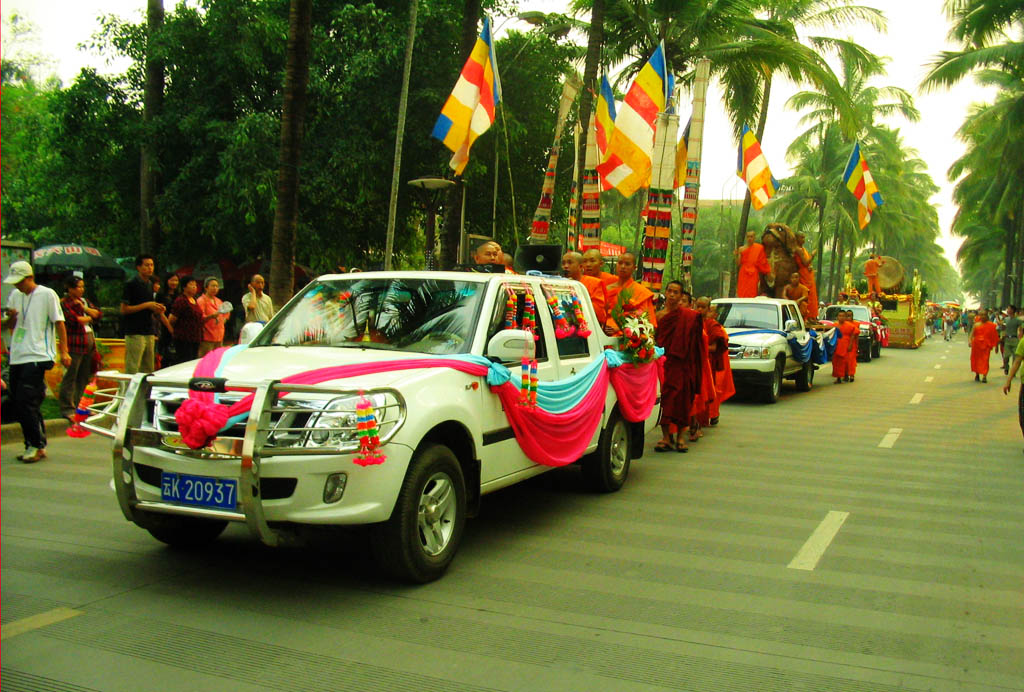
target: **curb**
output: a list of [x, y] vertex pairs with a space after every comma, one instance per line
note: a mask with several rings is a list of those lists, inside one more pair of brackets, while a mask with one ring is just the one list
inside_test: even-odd
[[[0, 443], [5, 445], [23, 442], [23, 438], [20, 423], [5, 423], [0, 426]], [[44, 421], [46, 434], [48, 438], [59, 437], [64, 437], [69, 426], [68, 420], [61, 418], [56, 419], [48, 419]]]

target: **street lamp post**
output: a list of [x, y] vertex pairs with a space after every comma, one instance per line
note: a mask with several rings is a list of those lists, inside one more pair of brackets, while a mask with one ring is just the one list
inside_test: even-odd
[[409, 185], [424, 191], [427, 220], [425, 232], [425, 268], [431, 270], [435, 268], [434, 253], [436, 225], [436, 213], [442, 195], [442, 191], [456, 184], [455, 181], [442, 178], [433, 178], [425, 177], [409, 181]]

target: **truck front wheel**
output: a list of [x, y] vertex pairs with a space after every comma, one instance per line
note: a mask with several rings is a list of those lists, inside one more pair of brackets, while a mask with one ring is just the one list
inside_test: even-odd
[[616, 409], [612, 413], [601, 434], [596, 452], [584, 458], [581, 463], [584, 480], [590, 488], [598, 492], [614, 492], [622, 487], [628, 475], [630, 460], [630, 426]]
[[763, 398], [765, 403], [773, 404], [777, 402], [780, 395], [782, 382], [784, 371], [784, 363], [781, 358], [776, 362], [776, 366], [772, 373], [768, 382], [763, 391]]
[[398, 578], [418, 583], [433, 581], [443, 575], [454, 557], [462, 537], [467, 507], [465, 483], [460, 465], [452, 451], [444, 445], [430, 444], [419, 449], [414, 455], [390, 519], [374, 528], [376, 536], [371, 545], [375, 559], [385, 571]]

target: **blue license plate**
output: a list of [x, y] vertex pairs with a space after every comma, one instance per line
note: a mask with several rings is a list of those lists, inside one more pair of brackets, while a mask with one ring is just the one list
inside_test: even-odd
[[232, 479], [223, 479], [189, 475], [170, 472], [161, 472], [161, 497], [165, 501], [200, 507], [235, 510], [237, 503], [237, 481]]

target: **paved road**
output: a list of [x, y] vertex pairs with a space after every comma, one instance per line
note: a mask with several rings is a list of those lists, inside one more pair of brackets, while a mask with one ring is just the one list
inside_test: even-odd
[[427, 586], [409, 587], [382, 581], [369, 565], [365, 550], [339, 538], [306, 550], [264, 549], [236, 526], [206, 553], [172, 552], [123, 520], [108, 486], [109, 465], [103, 440], [55, 440], [47, 461], [29, 467], [14, 461], [17, 448], [2, 447], [2, 687], [4, 691], [313, 690], [778, 690], [783, 691], [1024, 690], [1024, 459], [1014, 400], [971, 379], [964, 337], [951, 344], [931, 341], [918, 351], [887, 350], [879, 361], [861, 365], [856, 384], [833, 385], [825, 375], [808, 395], [788, 389], [775, 407], [740, 401], [725, 407], [721, 424], [685, 454], [650, 454], [634, 463], [628, 485], [616, 495], [594, 496], [580, 492], [574, 469], [559, 471], [486, 498], [482, 516], [470, 522], [461, 552], [446, 578]]

